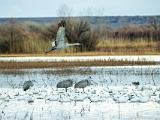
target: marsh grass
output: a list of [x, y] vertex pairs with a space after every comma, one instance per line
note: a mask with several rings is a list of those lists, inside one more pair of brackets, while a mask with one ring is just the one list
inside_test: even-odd
[[0, 74], [8, 75], [12, 74], [17, 75], [22, 75], [30, 73], [29, 72], [21, 70], [13, 69], [15, 70], [11, 69], [12, 70], [6, 69], [8, 70], [0, 70]]
[[122, 61], [124, 60], [119, 61], [113, 60], [94, 60], [92, 61], [71, 61], [73, 62], [67, 61], [51, 62], [0, 62], [0, 69], [18, 69], [35, 68], [49, 68], [58, 67], [62, 68], [69, 67], [76, 67], [80, 66], [84, 67], [85, 65], [85, 67], [89, 66], [87, 67], [94, 66], [119, 66], [136, 65], [154, 65], [158, 64], [156, 62], [148, 61], [128, 61], [126, 60]]
[[89, 68], [86, 69], [82, 68], [75, 69], [69, 68], [62, 69], [64, 68], [60, 69], [52, 70], [54, 69], [49, 70], [45, 70], [45, 68], [41, 73], [41, 74], [54, 75], [63, 75], [61, 76], [75, 75], [81, 74], [82, 75], [92, 75], [97, 73], [97, 72], [92, 70]]
[[110, 54], [120, 54], [129, 55], [146, 54], [150, 55], [155, 54], [159, 54], [160, 52], [159, 46], [159, 42], [158, 41], [150, 40], [146, 40], [142, 38], [131, 40], [122, 39], [118, 38], [120, 39], [111, 39], [99, 40], [99, 41], [96, 47], [96, 51], [101, 51], [105, 52], [104, 51]]
[[139, 39], [131, 40], [119, 39], [121, 38], [117, 39], [113, 39], [109, 38], [111, 39], [99, 40], [99, 41], [97, 45], [97, 47], [145, 47], [150, 46], [148, 47], [153, 47], [157, 46], [157, 41], [151, 40], [140, 39], [139, 37]]
[[[98, 42], [94, 51], [90, 51], [80, 52], [77, 47], [72, 47], [62, 50], [57, 51], [53, 51], [49, 53], [45, 54], [45, 51], [37, 52], [36, 54], [28, 53], [20, 54], [22, 53], [16, 54], [0, 54], [0, 57], [15, 57], [22, 56], [20, 57], [37, 56], [95, 56], [112, 55], [160, 55], [160, 42], [153, 40], [137, 39], [130, 41], [132, 40], [116, 39], [103, 39], [105, 40], [99, 39]], [[47, 44], [43, 44], [41, 45], [47, 46]], [[35, 44], [38, 45], [39, 43]], [[31, 49], [30, 47], [29, 49]], [[47, 51], [47, 48], [46, 49]]]

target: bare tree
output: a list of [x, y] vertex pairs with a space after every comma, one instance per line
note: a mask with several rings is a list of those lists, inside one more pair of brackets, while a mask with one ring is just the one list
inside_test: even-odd
[[72, 12], [72, 8], [70, 8], [65, 4], [64, 4], [60, 6], [57, 11], [57, 16], [61, 18], [70, 17]]

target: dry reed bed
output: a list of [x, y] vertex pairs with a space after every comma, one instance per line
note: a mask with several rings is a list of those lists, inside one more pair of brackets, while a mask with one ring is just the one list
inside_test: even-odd
[[115, 53], [120, 54], [131, 55], [135, 55], [140, 54], [138, 55], [145, 54], [150, 54], [148, 55], [159, 54], [160, 52], [160, 42], [153, 40], [146, 40], [142, 38], [143, 39], [135, 39], [131, 41], [132, 40], [118, 39], [109, 39], [99, 40], [98, 45], [97, 43], [96, 50], [99, 51], [104, 51], [111, 54], [117, 54]]
[[52, 62], [0, 62], [0, 69], [19, 69], [36, 68], [46, 68], [61, 67], [59, 68], [68, 67], [83, 67], [87, 66], [85, 67], [96, 66], [119, 66], [136, 65], [154, 65], [158, 64], [156, 62], [148, 61], [124, 61], [108, 60], [110, 61], [102, 60], [96, 60], [94, 61], [74, 61], [70, 62], [68, 61]]
[[20, 57], [37, 56], [96, 56], [113, 55], [160, 55], [160, 42], [152, 40], [148, 41], [144, 39], [136, 39], [132, 41], [131, 40], [117, 39], [106, 39], [102, 40], [99, 40], [97, 45], [95, 51], [86, 51], [84, 52], [76, 51], [76, 48], [73, 48], [73, 47], [58, 51], [53, 51], [47, 54], [45, 54], [45, 52], [30, 53], [26, 54], [28, 53], [9, 54], [0, 54], [0, 57], [17, 57], [22, 56]]

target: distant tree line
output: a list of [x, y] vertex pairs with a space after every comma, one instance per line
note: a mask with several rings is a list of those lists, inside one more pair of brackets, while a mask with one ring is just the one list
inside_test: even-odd
[[120, 27], [114, 28], [104, 26], [100, 28], [101, 30], [101, 35], [99, 36], [106, 38], [106, 37], [109, 38], [129, 40], [133, 40], [141, 38], [142, 39], [149, 40], [160, 41], [160, 25], [158, 21], [154, 17], [150, 19], [150, 23], [145, 25], [129, 24], [124, 25]]

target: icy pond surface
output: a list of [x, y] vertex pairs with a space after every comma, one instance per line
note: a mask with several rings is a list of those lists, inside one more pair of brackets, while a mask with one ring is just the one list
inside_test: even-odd
[[[118, 67], [114, 66], [100, 67], [84, 67], [66, 68], [26, 69], [16, 69], [0, 70], [0, 120], [67, 120], [103, 120], [114, 119], [129, 120], [136, 119], [159, 120], [160, 118], [160, 65], [153, 65], [151, 66], [128, 66]], [[74, 84], [79, 81], [87, 79], [93, 81], [94, 84], [83, 89], [85, 90], [80, 89], [74, 89], [74, 85], [65, 92], [65, 89], [57, 89], [56, 86], [58, 82], [68, 79], [74, 80]], [[34, 85], [31, 89], [25, 92], [22, 88], [23, 83], [28, 80], [35, 80]], [[140, 82], [140, 85], [138, 86], [133, 85], [132, 82]]]

